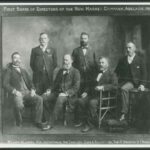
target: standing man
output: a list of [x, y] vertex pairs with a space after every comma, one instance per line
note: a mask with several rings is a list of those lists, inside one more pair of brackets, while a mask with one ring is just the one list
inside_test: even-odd
[[99, 63], [98, 65], [99, 67], [97, 71], [96, 76], [93, 81], [94, 82], [92, 90], [92, 95], [90, 95], [88, 104], [86, 113], [86, 117], [84, 121], [85, 121], [85, 126], [82, 131], [82, 132], [86, 132], [90, 130], [94, 126], [98, 124], [98, 116], [97, 112], [99, 101], [99, 91], [106, 91], [112, 90], [117, 88], [118, 81], [116, 76], [115, 73], [110, 70], [109, 66], [109, 62], [108, 58], [104, 57], [100, 57], [99, 59]]
[[79, 70], [81, 76], [81, 80], [80, 87], [78, 94], [79, 98], [82, 98], [82, 101], [79, 100], [77, 103], [76, 114], [76, 123], [75, 127], [78, 127], [82, 125], [82, 123], [80, 119], [78, 118], [77, 113], [79, 110], [78, 105], [79, 107], [78, 103], [82, 103], [83, 109], [86, 106], [88, 94], [90, 91], [90, 86], [93, 75], [95, 71], [95, 54], [93, 50], [91, 48], [89, 44], [89, 35], [87, 33], [83, 32], [82, 32], [80, 36], [80, 45], [79, 47], [74, 49], [72, 54], [73, 60], [73, 66]]
[[121, 88], [122, 106], [122, 112], [121, 110], [122, 116], [121, 114], [120, 120], [124, 120], [128, 112], [129, 102], [129, 90], [134, 89], [132, 88], [137, 88], [142, 91], [144, 90], [146, 81], [147, 74], [146, 67], [144, 62], [136, 53], [136, 47], [134, 43], [130, 42], [126, 44], [127, 51], [127, 55], [124, 57], [120, 59], [115, 71], [119, 79], [119, 84]]
[[[71, 55], [67, 54], [63, 56], [63, 66], [58, 72], [52, 88], [52, 93], [48, 96], [43, 97], [44, 99], [44, 108], [47, 112], [47, 115], [49, 112], [49, 117], [48, 115], [47, 120], [48, 124], [42, 128], [44, 129], [42, 130], [47, 130], [51, 128], [51, 126], [53, 126], [54, 121], [58, 119], [63, 113], [64, 115], [64, 106], [67, 105], [71, 111], [74, 111], [74, 106], [77, 99], [77, 95], [80, 85], [80, 74], [78, 70], [73, 67], [72, 66], [72, 59]], [[51, 113], [53, 114], [51, 119], [50, 117]]]
[[47, 33], [41, 33], [39, 38], [40, 44], [39, 46], [32, 49], [30, 61], [30, 65], [32, 69], [33, 73], [33, 82], [35, 86], [37, 95], [38, 94], [41, 95], [44, 93], [50, 93], [51, 88], [53, 80], [53, 72], [57, 65], [57, 60], [56, 51], [54, 48], [50, 47], [48, 43], [49, 43], [49, 38]]
[[4, 87], [9, 93], [12, 97], [14, 110], [15, 120], [16, 118], [16, 124], [17, 126], [21, 126], [22, 124], [22, 113], [24, 106], [24, 104], [28, 104], [36, 106], [35, 107], [35, 125], [39, 127], [43, 124], [41, 124], [43, 109], [43, 99], [35, 93], [35, 89], [29, 76], [25, 69], [21, 68], [20, 63], [21, 65], [21, 57], [19, 53], [18, 52], [14, 52], [11, 57], [12, 59], [12, 63], [10, 63], [6, 71], [6, 73], [4, 77]]

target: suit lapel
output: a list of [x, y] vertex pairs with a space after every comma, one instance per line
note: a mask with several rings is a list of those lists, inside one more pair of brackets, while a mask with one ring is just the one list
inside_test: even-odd
[[43, 52], [41, 48], [40, 47], [39, 45], [37, 53], [40, 53], [38, 54], [43, 55]]
[[79, 54], [83, 59], [84, 57], [84, 56], [82, 48], [80, 46], [79, 50]]
[[136, 54], [131, 64], [135, 64], [137, 61], [137, 54]]
[[29, 78], [27, 76], [27, 74], [26, 74], [24, 69], [20, 68], [21, 70], [22, 79], [23, 79], [27, 87], [28, 87], [29, 83]]
[[98, 84], [102, 84], [104, 81], [105, 83], [105, 81], [107, 77], [108, 71], [110, 70], [108, 70], [104, 72], [101, 77], [98, 83]]
[[12, 68], [13, 72], [16, 72], [14, 73], [18, 75], [21, 76], [21, 73], [18, 71], [13, 67]]

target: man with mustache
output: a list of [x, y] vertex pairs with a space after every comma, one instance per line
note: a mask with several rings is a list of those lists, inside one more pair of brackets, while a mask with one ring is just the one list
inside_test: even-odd
[[57, 65], [57, 58], [56, 51], [54, 48], [50, 47], [49, 42], [49, 38], [47, 33], [41, 33], [39, 39], [40, 45], [32, 49], [30, 61], [30, 65], [33, 72], [33, 82], [36, 89], [36, 93], [40, 95], [45, 94], [50, 94], [51, 86], [52, 88], [53, 76], [53, 72]]
[[10, 63], [6, 71], [6, 73], [4, 77], [4, 87], [10, 94], [12, 98], [14, 108], [14, 112], [16, 124], [17, 126], [21, 126], [22, 124], [22, 114], [24, 106], [24, 105], [29, 104], [33, 106], [35, 106], [35, 124], [37, 127], [41, 127], [42, 123], [41, 124], [43, 109], [43, 99], [35, 93], [35, 89], [29, 76], [25, 69], [24, 70], [21, 66], [21, 57], [19, 53], [18, 52], [14, 52], [11, 56], [12, 60], [12, 63]]
[[[72, 112], [73, 110], [74, 112], [74, 106], [77, 99], [77, 93], [79, 89], [80, 85], [80, 75], [79, 71], [72, 66], [72, 59], [71, 55], [67, 54], [63, 56], [63, 66], [58, 72], [56, 76], [56, 78], [53, 85], [52, 92], [50, 95], [51, 96], [44, 97], [44, 102], [45, 110], [49, 113], [49, 117], [47, 119], [48, 124], [42, 128], [44, 129], [42, 130], [49, 130], [54, 124], [55, 120], [57, 120], [63, 113], [64, 115], [64, 106], [67, 104]], [[50, 106], [48, 107], [46, 109], [46, 106]]]
[[99, 101], [99, 95], [100, 91], [106, 92], [117, 88], [118, 81], [116, 76], [115, 73], [110, 70], [109, 66], [109, 62], [108, 58], [104, 57], [100, 57], [99, 59], [98, 66], [99, 66], [97, 70], [96, 76], [92, 79], [94, 79], [93, 82], [94, 83], [92, 87], [92, 94], [90, 95], [88, 105], [86, 107], [88, 108], [86, 112], [86, 117], [84, 121], [84, 125], [85, 125], [83, 129], [82, 128], [82, 132], [86, 132], [93, 128], [94, 126], [98, 125], [98, 116], [97, 112]]
[[[76, 105], [76, 116], [75, 114], [76, 122], [75, 127], [78, 127], [82, 125], [82, 121], [85, 116], [84, 115], [83, 116], [84, 112], [81, 112], [86, 109], [86, 105], [88, 101], [88, 93], [90, 93], [90, 87], [91, 81], [93, 77], [93, 75], [95, 71], [95, 53], [91, 47], [90, 48], [89, 41], [89, 37], [88, 33], [84, 32], [82, 32], [80, 36], [80, 46], [74, 49], [72, 53], [73, 61], [73, 66], [79, 70], [81, 76], [81, 80], [80, 87], [78, 94], [79, 98]], [[81, 108], [78, 106], [82, 106]], [[80, 113], [80, 117], [79, 115]]]
[[147, 75], [146, 68], [144, 61], [136, 54], [136, 47], [134, 43], [132, 42], [128, 42], [126, 46], [127, 54], [127, 55], [120, 59], [117, 66], [115, 71], [119, 79], [119, 85], [121, 89], [122, 108], [121, 113], [122, 113], [120, 119], [121, 120], [127, 119], [126, 118], [126, 116], [128, 112], [129, 102], [129, 90], [130, 90], [134, 88], [138, 88], [138, 90], [143, 91], [144, 91], [145, 87], [146, 79]]

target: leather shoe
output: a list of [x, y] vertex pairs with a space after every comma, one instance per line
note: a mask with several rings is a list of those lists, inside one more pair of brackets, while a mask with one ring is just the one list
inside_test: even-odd
[[42, 131], [46, 131], [51, 129], [53, 127], [49, 125], [46, 125], [42, 127]]
[[39, 123], [35, 123], [35, 126], [38, 128], [43, 128], [43, 125], [44, 127], [47, 123], [48, 122], [43, 123], [43, 122]]
[[87, 132], [92, 129], [91, 128], [91, 127], [87, 125], [86, 125], [84, 129], [80, 130], [83, 132]]
[[75, 124], [75, 127], [79, 127], [82, 126], [83, 123], [81, 122], [77, 124]]

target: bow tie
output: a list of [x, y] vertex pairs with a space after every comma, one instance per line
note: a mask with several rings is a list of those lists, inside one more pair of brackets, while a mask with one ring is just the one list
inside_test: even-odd
[[83, 46], [80, 48], [84, 49], [88, 49], [88, 46]]
[[103, 71], [101, 70], [100, 69], [98, 73], [102, 73], [103, 75]]
[[63, 69], [63, 75], [69, 74], [69, 69]]

